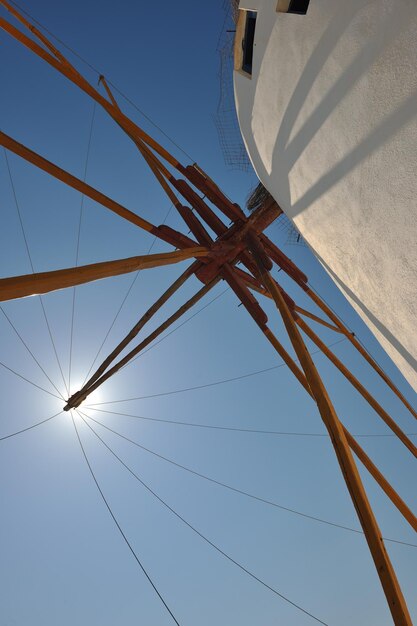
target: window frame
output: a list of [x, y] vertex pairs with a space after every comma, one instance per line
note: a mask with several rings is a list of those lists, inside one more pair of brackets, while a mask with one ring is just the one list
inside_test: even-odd
[[[277, 12], [301, 15], [306, 15], [310, 4], [310, 0], [278, 0], [277, 7]], [[292, 6], [295, 6], [297, 2], [301, 2], [300, 1], [304, 2], [305, 6], [303, 10], [296, 10], [292, 9]]]
[[[258, 12], [252, 9], [239, 9], [239, 14], [237, 23], [234, 47], [234, 70], [249, 78], [252, 78], [253, 66], [253, 60], [255, 44], [256, 20], [257, 20]], [[245, 49], [245, 45], [249, 43], [251, 47], [251, 50]], [[250, 25], [250, 21], [253, 21], [253, 29]], [[250, 59], [250, 63], [246, 62], [248, 58], [249, 55]]]

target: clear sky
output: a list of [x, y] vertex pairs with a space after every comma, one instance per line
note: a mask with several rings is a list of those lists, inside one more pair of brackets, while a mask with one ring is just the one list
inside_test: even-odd
[[[90, 420], [89, 424], [137, 476], [185, 520], [238, 563], [288, 599], [331, 626], [383, 626], [393, 623], [363, 535], [301, 516], [222, 487], [152, 454], [156, 453], [198, 473], [297, 512], [357, 530], [359, 525], [323, 424], [311, 400], [289, 373], [232, 293], [221, 283], [195, 310], [201, 312], [104, 385], [90, 402], [103, 403], [85, 413], [148, 449], [139, 448]], [[1, 626], [162, 626], [174, 623], [122, 539], [90, 475], [68, 413], [23, 433], [0, 441], [1, 510], [0, 621]], [[213, 119], [219, 97], [219, 60], [216, 49], [225, 18], [222, 1], [133, 2], [22, 0], [23, 7], [113, 82], [217, 181], [241, 205], [256, 180], [253, 172], [232, 171], [225, 166]], [[140, 484], [103, 445], [79, 417], [74, 418], [97, 480], [129, 542], [180, 624], [204, 626], [305, 626], [315, 621], [245, 573], [196, 534]], [[73, 85], [1, 31], [1, 130], [83, 179], [91, 130], [86, 181], [150, 221], [184, 229], [130, 141], [107, 115]], [[35, 272], [75, 265], [81, 195], [9, 153], [8, 160], [15, 196], [3, 150], [0, 156], [0, 253], [2, 277], [31, 272], [16, 205], [17, 201]], [[58, 413], [65, 403], [47, 392], [67, 395], [38, 297], [3, 304], [0, 314], [0, 438]], [[411, 507], [416, 509], [415, 468], [411, 455], [340, 375], [319, 355], [315, 358], [341, 418], [353, 434], [373, 436], [357, 439]], [[130, 275], [76, 289], [71, 364], [71, 391], [83, 381], [133, 281]], [[86, 198], [83, 203], [79, 253], [79, 264], [147, 253], [154, 239]], [[353, 329], [408, 398], [415, 403], [415, 395], [305, 247], [286, 245], [287, 235], [276, 222], [268, 233], [308, 273], [311, 283]], [[140, 273], [101, 351], [102, 359], [184, 268], [185, 264]], [[318, 331], [363, 381], [407, 433], [417, 433], [413, 418], [339, 335]], [[43, 301], [64, 378], [68, 385], [73, 291], [50, 293]], [[414, 533], [368, 475], [361, 472], [384, 537], [417, 544]], [[386, 542], [413, 616], [417, 615], [416, 579], [417, 547]], [[124, 111], [188, 164], [189, 160], [129, 104], [121, 100]], [[154, 321], [151, 330], [199, 287], [193, 279]], [[276, 431], [268, 434], [170, 424], [141, 417], [250, 430]], [[281, 323], [272, 306], [266, 303], [270, 324], [287, 347]], [[260, 372], [238, 380], [188, 391], [181, 390]], [[98, 75], [77, 60], [77, 67], [96, 83]], [[153, 253], [170, 249], [156, 241]], [[291, 290], [301, 305], [307, 304], [301, 293]]]

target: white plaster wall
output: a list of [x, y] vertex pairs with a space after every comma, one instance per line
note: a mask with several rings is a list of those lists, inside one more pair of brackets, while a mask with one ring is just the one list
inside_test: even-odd
[[306, 16], [276, 13], [277, 0], [241, 0], [240, 7], [258, 11], [255, 38], [253, 74], [251, 79], [237, 72], [234, 77], [237, 111], [242, 132], [248, 151], [259, 177], [295, 224], [322, 263], [411, 384], [417, 390], [417, 334], [415, 330], [417, 293], [417, 2], [409, 0], [312, 0]]

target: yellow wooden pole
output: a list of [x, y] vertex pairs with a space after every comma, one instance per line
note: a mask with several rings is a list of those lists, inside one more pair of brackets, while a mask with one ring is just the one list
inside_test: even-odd
[[[15, 140], [4, 133], [0, 131], [0, 145], [13, 152], [19, 156], [73, 188], [94, 200], [121, 217], [134, 224], [140, 228], [171, 244], [175, 243], [176, 247], [184, 247], [181, 242], [187, 238], [173, 229], [166, 226], [156, 226], [141, 217], [99, 191], [41, 156]], [[196, 242], [188, 238], [188, 243], [197, 246]]]
[[417, 418], [417, 412], [411, 405], [389, 377], [385, 373], [371, 356], [366, 351], [355, 337], [353, 333], [351, 333], [327, 305], [310, 287], [307, 286], [303, 288], [305, 292], [317, 305], [341, 330], [356, 349], [378, 374], [401, 401], [415, 418]]
[[318, 316], [309, 311], [304, 309], [297, 305], [294, 308], [296, 312], [301, 314], [332, 330], [335, 332], [345, 335], [345, 334], [340, 328], [329, 323]]
[[379, 527], [370, 505], [344, 431], [318, 372], [304, 342], [291, 313], [280, 291], [272, 278], [261, 262], [254, 248], [250, 248], [257, 263], [262, 280], [265, 286], [270, 292], [280, 312], [290, 339], [300, 362], [324, 423], [329, 433], [332, 442], [347, 486], [354, 504], [367, 541], [396, 626], [412, 626], [411, 618], [394, 570], [385, 547]]
[[194, 272], [199, 263], [196, 261], [193, 265], [186, 269], [183, 273], [158, 299], [141, 317], [139, 320], [120, 343], [113, 350], [97, 369], [93, 375], [86, 381], [83, 387], [88, 388], [101, 376], [113, 361], [123, 350], [138, 334], [148, 321], [154, 316], [173, 294], [177, 292], [178, 290]]
[[326, 345], [310, 327], [306, 322], [297, 316], [295, 320], [300, 327], [339, 370], [346, 378], [359, 392], [378, 414], [387, 425], [398, 437], [416, 458], [417, 456], [417, 448], [392, 418], [360, 382]]
[[163, 332], [201, 299], [219, 282], [220, 278], [215, 278], [212, 282], [202, 288], [154, 331], [109, 370], [106, 372], [90, 386], [85, 386], [79, 391], [69, 398], [67, 405], [63, 408], [66, 412], [75, 407], [76, 408], [96, 389], [108, 379], [116, 373], [153, 341]]
[[0, 279], [0, 301], [15, 299], [45, 293], [86, 283], [143, 269], [153, 268], [177, 263], [191, 258], [207, 256], [208, 252], [207, 248], [197, 247], [179, 251], [132, 257], [124, 259], [97, 263], [58, 270]]
[[399, 495], [385, 478], [365, 452], [345, 427], [344, 428], [345, 436], [351, 448], [356, 455], [386, 494], [399, 511], [409, 523], [417, 533], [417, 519], [409, 508]]
[[[20, 42], [70, 80], [102, 106], [121, 127], [131, 135], [142, 139], [165, 159], [169, 163], [174, 167], [182, 171], [182, 166], [174, 157], [157, 142], [125, 115], [116, 109], [111, 102], [107, 101], [98, 91], [67, 62], [63, 63], [50, 53], [3, 18], [0, 18], [0, 28], [2, 28]], [[0, 4], [6, 7], [5, 0], [0, 0]]]

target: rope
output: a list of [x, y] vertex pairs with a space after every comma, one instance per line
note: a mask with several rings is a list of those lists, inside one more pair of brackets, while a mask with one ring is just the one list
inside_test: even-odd
[[[133, 401], [178, 394], [211, 387], [248, 378], [260, 374], [285, 367], [286, 367], [286, 363], [281, 363], [281, 364], [252, 372], [247, 374], [200, 385], [154, 394], [132, 398], [96, 403], [84, 406], [92, 407], [110, 404]], [[139, 356], [143, 356], [148, 351], [157, 345], [171, 334], [177, 330], [183, 325], [208, 306], [228, 290], [225, 290], [203, 307], [196, 313], [181, 324], [145, 351]], [[347, 340], [343, 338], [329, 345], [331, 347]], [[320, 354], [321, 350], [311, 351], [311, 355]], [[137, 357], [130, 362], [132, 362], [140, 357]]]
[[125, 542], [139, 566], [168, 612], [177, 626], [181, 626], [180, 625], [160, 593], [144, 567], [132, 546], [124, 533], [111, 508], [99, 484], [91, 465], [89, 461], [80, 437], [73, 415], [71, 410], [71, 416], [79, 444], [90, 473], [101, 496], [116, 526]]
[[[34, 267], [26, 234], [18, 200], [8, 158], [6, 149], [3, 148], [10, 182], [13, 194], [16, 209], [21, 228], [23, 238], [31, 268], [32, 273], [35, 273]], [[69, 394], [69, 391], [65, 379], [62, 368], [53, 337], [42, 296], [38, 296], [43, 313], [48, 332], [61, 375], [65, 388]]]
[[[12, 0], [9, 0], [11, 4], [15, 6], [20, 11], [36, 24], [72, 54], [99, 76], [99, 77], [105, 74], [100, 71], [91, 64], [77, 52], [59, 38], [18, 4]], [[157, 129], [178, 149], [192, 162], [196, 161], [160, 127], [114, 84], [107, 78], [108, 85], [109, 84], [146, 119]]]
[[[117, 311], [113, 320], [110, 325], [104, 338], [86, 375], [82, 384], [84, 386], [102, 349], [109, 336], [109, 335], [117, 320], [141, 272], [139, 269], [135, 274], [131, 283]], [[155, 236], [146, 254], [146, 256], [150, 254], [158, 238]], [[173, 205], [171, 205], [168, 210], [162, 223], [165, 224], [171, 212]]]
[[[109, 431], [139, 448], [171, 464], [196, 476], [222, 487], [268, 505], [317, 522], [358, 534], [365, 534], [360, 530], [356, 529], [307, 514], [294, 509], [289, 508], [272, 501], [265, 499], [212, 478], [176, 462], [140, 444], [109, 427], [94, 418], [83, 413], [88, 419], [93, 421]], [[393, 539], [384, 538], [384, 540], [412, 547], [417, 548], [417, 545]]]
[[311, 618], [324, 626], [329, 626], [327, 624], [311, 613], [268, 584], [240, 563], [233, 558], [208, 538], [184, 518], [154, 491], [126, 464], [122, 460], [104, 441], [88, 423], [84, 419], [81, 414], [83, 421], [103, 444], [122, 465], [128, 470], [130, 474], [146, 488], [159, 502], [196, 534], [213, 548], [220, 554], [259, 583], [289, 604]]
[[226, 293], [229, 289], [227, 288], [219, 294], [212, 299], [206, 304], [185, 320], [165, 335], [160, 339], [154, 343], [140, 354], [134, 358], [121, 369], [123, 369], [128, 366], [158, 345], [182, 327], [189, 322]]
[[43, 391], [47, 394], [62, 401], [62, 397], [56, 395], [47, 390], [26, 378], [25, 377], [6, 365], [0, 361], [0, 365], [18, 377], [35, 387]]
[[[138, 419], [155, 422], [192, 427], [206, 429], [221, 430], [225, 431], [251, 433], [252, 434], [259, 434], [283, 436], [293, 436], [312, 437], [329, 438], [328, 433], [319, 433], [297, 432], [267, 430], [220, 426], [208, 424], [186, 422], [177, 420], [170, 420], [159, 418], [155, 418], [146, 416], [136, 415], [105, 410], [95, 408], [94, 405], [83, 405], [87, 408], [94, 411], [111, 415], [123, 416]], [[396, 437], [396, 435], [391, 433], [373, 433], [369, 434], [361, 434], [351, 435], [357, 438], [384, 437]], [[404, 433], [408, 436], [417, 436], [417, 433]]]
[[13, 330], [32, 358], [41, 370], [50, 383], [57, 392], [61, 397], [64, 401], [64, 397], [56, 386], [35, 356], [29, 347], [24, 340], [22, 336], [14, 325], [2, 306], [0, 306], [0, 309], [6, 319]]
[[[73, 341], [74, 322], [75, 312], [76, 290], [76, 286], [74, 286], [72, 296], [72, 310], [71, 315], [70, 338], [69, 365], [69, 371], [68, 386], [71, 393], [71, 375], [72, 363]], [[89, 133], [86, 156], [84, 169], [83, 182], [86, 181], [89, 158], [93, 131], [96, 108], [96, 104], [94, 101]], [[81, 194], [81, 199], [79, 216], [78, 225], [76, 247], [75, 266], [78, 267], [81, 230], [85, 195]]]
[[0, 437], [0, 441], [2, 441], [10, 438], [30, 430], [47, 422], [55, 418], [64, 412], [62, 410], [57, 413], [45, 419], [30, 426], [10, 434], [2, 437]]

